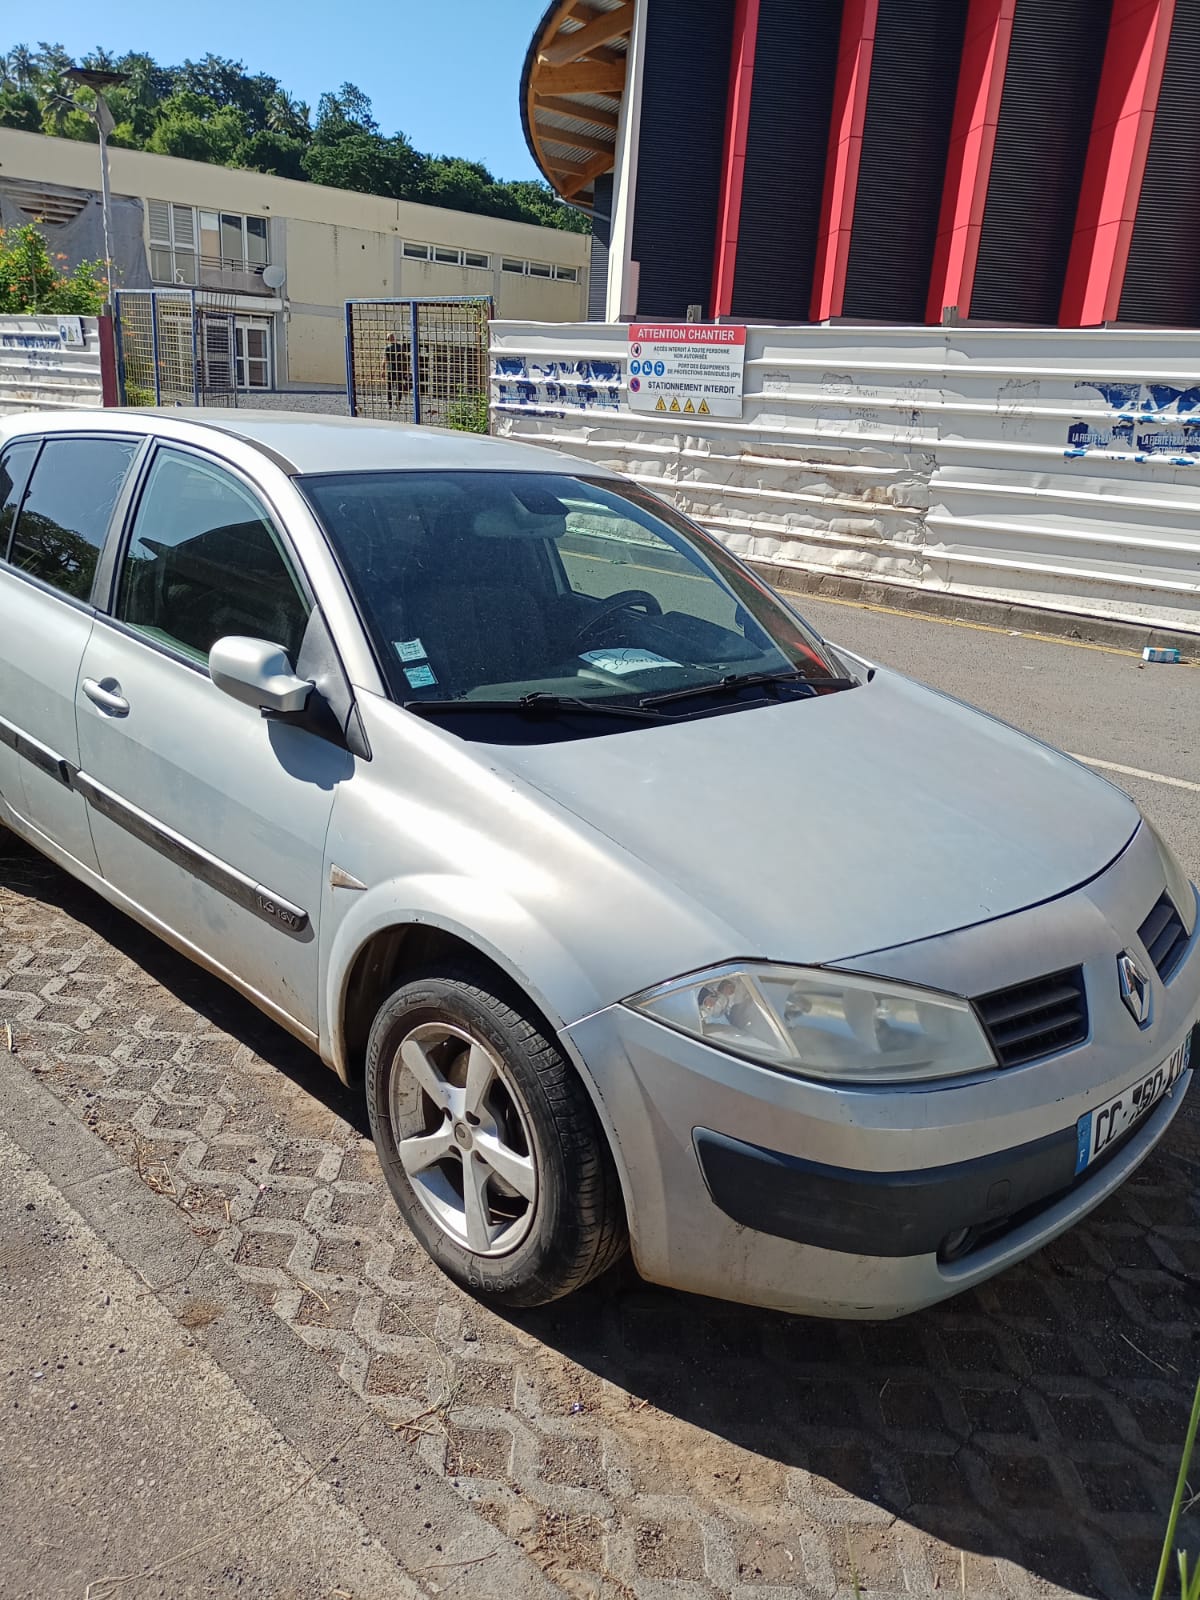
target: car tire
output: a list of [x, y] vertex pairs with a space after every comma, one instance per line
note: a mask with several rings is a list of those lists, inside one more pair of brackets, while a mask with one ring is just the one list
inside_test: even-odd
[[383, 1003], [372, 1025], [367, 1046], [366, 1093], [372, 1134], [387, 1183], [410, 1230], [447, 1276], [480, 1299], [512, 1309], [552, 1302], [589, 1282], [617, 1261], [628, 1247], [624, 1208], [612, 1155], [584, 1086], [534, 1011], [489, 973], [470, 967], [452, 967], [406, 983]]

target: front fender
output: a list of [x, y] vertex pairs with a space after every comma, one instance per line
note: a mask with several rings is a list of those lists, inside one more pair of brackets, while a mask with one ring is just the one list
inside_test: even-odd
[[324, 925], [335, 929], [328, 949], [321, 1009], [321, 1052], [346, 1079], [344, 1011], [348, 981], [358, 956], [375, 935], [400, 926], [429, 926], [454, 936], [496, 964], [531, 999], [557, 1032], [604, 1005], [594, 978], [577, 957], [520, 903], [497, 885], [464, 875], [428, 873], [386, 880], [364, 891], [327, 887]]

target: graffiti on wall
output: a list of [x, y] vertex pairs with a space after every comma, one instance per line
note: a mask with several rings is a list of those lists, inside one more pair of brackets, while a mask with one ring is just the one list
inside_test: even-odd
[[1096, 390], [1111, 409], [1111, 418], [1082, 420], [1068, 426], [1066, 457], [1080, 457], [1099, 450], [1139, 461], [1154, 460], [1187, 467], [1200, 460], [1200, 384], [1185, 388], [1161, 383], [1118, 381], [1077, 381], [1075, 388]]
[[499, 403], [533, 409], [540, 413], [552, 414], [564, 408], [576, 410], [619, 410], [621, 363], [614, 361], [592, 360], [542, 360], [520, 355], [494, 357], [493, 378]]

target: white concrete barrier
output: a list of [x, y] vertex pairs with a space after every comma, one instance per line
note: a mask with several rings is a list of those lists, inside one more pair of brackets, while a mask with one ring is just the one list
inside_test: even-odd
[[103, 404], [98, 319], [73, 317], [4, 317], [0, 317], [0, 414]]
[[828, 327], [748, 328], [743, 416], [738, 420], [631, 413], [626, 406], [626, 326], [494, 322], [492, 326], [492, 432], [556, 446], [622, 471], [669, 498], [743, 555], [785, 566], [1200, 633], [1200, 333], [1192, 331]]

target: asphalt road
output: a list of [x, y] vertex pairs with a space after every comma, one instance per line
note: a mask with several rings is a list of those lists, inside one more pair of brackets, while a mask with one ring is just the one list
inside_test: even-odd
[[[1139, 656], [1110, 649], [814, 599], [806, 595], [798, 600], [800, 610], [826, 638], [973, 704], [1069, 753], [1111, 765], [1102, 774], [1124, 788], [1167, 838], [1192, 878], [1200, 882], [1200, 665], [1144, 664]], [[1147, 776], [1110, 770], [1112, 766], [1127, 768]]]

